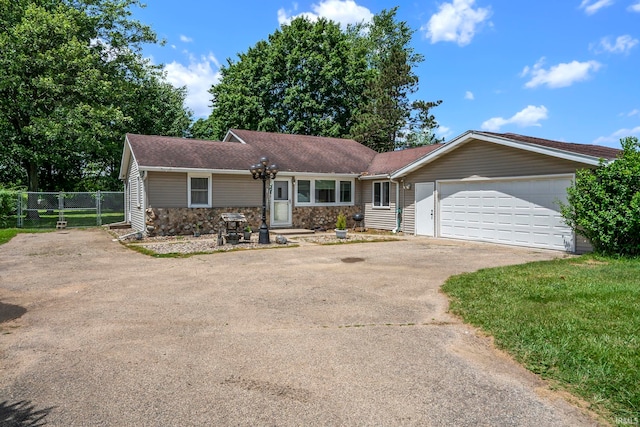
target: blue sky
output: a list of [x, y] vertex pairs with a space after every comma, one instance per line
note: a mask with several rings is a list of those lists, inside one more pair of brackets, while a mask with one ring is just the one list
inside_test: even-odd
[[415, 70], [420, 80], [417, 98], [427, 100], [443, 99], [443, 104], [432, 111], [440, 124], [439, 134], [448, 140], [470, 129], [515, 133], [563, 141], [620, 147], [619, 138], [640, 135], [640, 0], [442, 0], [438, 1], [332, 0], [293, 1], [285, 0], [219, 2], [150, 0], [146, 8], [134, 10], [134, 17], [151, 26], [166, 42], [166, 46], [145, 46], [144, 53], [155, 63], [164, 64], [169, 81], [176, 86], [186, 85], [189, 91], [187, 102], [198, 118], [210, 114], [208, 89], [219, 80], [219, 67], [270, 34], [294, 17], [305, 14], [310, 20], [322, 15], [343, 25], [369, 19], [381, 10], [399, 6], [397, 17], [416, 31], [412, 44], [415, 51], [425, 56], [425, 61]]

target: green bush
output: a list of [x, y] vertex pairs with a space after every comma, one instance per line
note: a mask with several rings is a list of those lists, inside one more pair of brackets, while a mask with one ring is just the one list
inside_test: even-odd
[[575, 182], [568, 190], [568, 204], [561, 204], [561, 212], [569, 226], [590, 240], [596, 252], [611, 255], [634, 256], [640, 255], [640, 143], [636, 137], [628, 137], [621, 140], [623, 150], [617, 159], [611, 163], [603, 162], [594, 170], [577, 170]]
[[0, 228], [8, 227], [12, 221], [13, 221], [11, 217], [16, 215], [17, 203], [17, 191], [5, 189], [0, 186]]
[[347, 226], [347, 221], [346, 216], [344, 213], [340, 212], [337, 217], [336, 224], [336, 229], [339, 230], [346, 230]]

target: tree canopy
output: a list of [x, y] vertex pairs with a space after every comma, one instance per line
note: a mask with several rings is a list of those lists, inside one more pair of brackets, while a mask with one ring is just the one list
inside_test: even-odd
[[133, 132], [184, 135], [190, 124], [190, 113], [184, 109], [185, 89], [175, 89], [166, 82], [159, 68], [151, 66], [141, 55], [141, 44], [158, 42], [156, 36], [150, 28], [130, 18], [130, 8], [140, 2], [133, 0], [0, 0], [0, 136], [3, 142], [0, 152], [0, 178], [14, 184], [27, 184], [29, 191], [66, 189], [73, 190], [120, 188], [117, 176], [124, 132]]
[[209, 118], [197, 121], [191, 130], [194, 137], [210, 139], [221, 139], [229, 128], [237, 127], [245, 129], [335, 137], [351, 137], [378, 151], [387, 151], [410, 145], [437, 142], [430, 132], [438, 126], [435, 117], [428, 111], [442, 102], [410, 101], [409, 96], [417, 91], [418, 79], [412, 69], [424, 59], [409, 46], [413, 32], [405, 22], [396, 22], [396, 8], [376, 15], [372, 22], [351, 26], [343, 31], [337, 23], [321, 18], [314, 22], [302, 17], [295, 19], [238, 56], [237, 61], [227, 60], [227, 65], [221, 68], [222, 80], [211, 88], [213, 110]]

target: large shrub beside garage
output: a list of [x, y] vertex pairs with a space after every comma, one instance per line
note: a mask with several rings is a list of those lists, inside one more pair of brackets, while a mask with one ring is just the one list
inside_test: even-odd
[[621, 140], [622, 152], [616, 160], [610, 163], [602, 162], [595, 170], [577, 170], [575, 182], [568, 190], [567, 204], [561, 204], [561, 212], [569, 226], [590, 240], [596, 252], [611, 255], [640, 256], [640, 144], [637, 137], [628, 137]]

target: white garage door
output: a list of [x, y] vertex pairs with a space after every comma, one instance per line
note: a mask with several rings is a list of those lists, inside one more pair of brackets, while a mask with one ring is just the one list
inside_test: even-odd
[[440, 199], [439, 208], [440, 236], [445, 237], [492, 242], [515, 245], [574, 251], [574, 238], [572, 230], [565, 224], [559, 211], [558, 200], [566, 201], [566, 188], [571, 185], [572, 176], [539, 179], [517, 180], [496, 180], [439, 182]]

